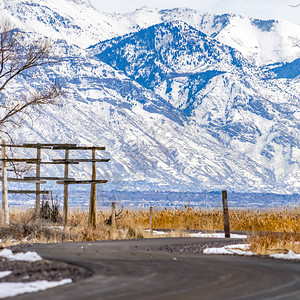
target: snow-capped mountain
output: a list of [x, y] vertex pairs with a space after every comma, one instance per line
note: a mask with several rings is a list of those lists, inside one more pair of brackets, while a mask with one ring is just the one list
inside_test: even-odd
[[300, 26], [285, 21], [269, 20], [259, 20], [232, 14], [213, 15], [186, 8], [182, 8], [167, 10], [161, 10], [144, 7], [131, 13], [121, 14], [100, 12], [82, 1], [66, 0], [61, 1], [51, 0], [2, 0], [2, 5], [8, 13], [12, 15], [16, 23], [31, 31], [54, 38], [62, 38], [71, 44], [75, 44], [81, 47], [87, 47], [93, 44], [119, 36], [138, 31], [147, 27], [164, 22], [176, 21], [182, 21], [196, 29], [239, 51], [251, 62], [259, 66], [279, 62], [290, 62], [300, 57]]
[[186, 24], [180, 21], [175, 21], [156, 25], [143, 29], [136, 33], [113, 39], [106, 42], [102, 42], [89, 48], [91, 52], [102, 61], [108, 64], [114, 68], [122, 71], [128, 76], [146, 88], [154, 91], [172, 103], [173, 106], [186, 109], [186, 111], [190, 109], [191, 101], [195, 100], [197, 93], [202, 90], [209, 81], [216, 76], [227, 72], [234, 73], [238, 73], [243, 76], [251, 70], [253, 74], [257, 71], [250, 64], [239, 52], [232, 48], [224, 45]]
[[[68, 93], [58, 106], [49, 106], [33, 113], [24, 126], [13, 133], [17, 142], [29, 141], [46, 142], [73, 142], [106, 146], [108, 151], [103, 154], [112, 158], [111, 163], [102, 165], [98, 175], [109, 179], [110, 183], [103, 188], [107, 189], [196, 191], [205, 189], [212, 190], [224, 188], [238, 191], [299, 192], [300, 160], [300, 81], [298, 69], [300, 53], [299, 47], [300, 27], [283, 21], [263, 21], [232, 15], [214, 16], [187, 9], [159, 10], [144, 8], [129, 14], [111, 14], [99, 12], [82, 1], [63, 0], [59, 1], [50, 0], [2, 1], [1, 15], [11, 19], [22, 30], [26, 32], [28, 39], [40, 36], [50, 37], [63, 59], [60, 63], [40, 70], [40, 75], [32, 79], [18, 79], [7, 90], [6, 96], [14, 98], [33, 85], [48, 85], [56, 79]], [[91, 169], [89, 165], [74, 167], [71, 172], [81, 178], [85, 178], [85, 172]], [[50, 175], [62, 172], [59, 166], [44, 170]], [[266, 45], [273, 47], [272, 51], [266, 50]], [[243, 33], [251, 34], [251, 40]], [[45, 151], [45, 159], [50, 157]]]

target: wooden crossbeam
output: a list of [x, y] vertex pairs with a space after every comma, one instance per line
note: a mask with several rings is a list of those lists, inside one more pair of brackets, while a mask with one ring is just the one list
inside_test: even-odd
[[47, 143], [24, 143], [23, 146], [26, 147], [34, 148], [49, 147], [53, 148], [54, 147], [64, 147], [64, 149], [67, 148], [71, 147], [75, 147], [78, 145], [76, 144], [61, 144], [53, 143], [55, 144]]
[[106, 183], [109, 181], [107, 180], [84, 180], [72, 181], [63, 180], [55, 182], [58, 184], [93, 184], [91, 183], [100, 184]]
[[[107, 148], [106, 147], [86, 146], [77, 146], [77, 144], [54, 144], [48, 143], [50, 144], [44, 143], [36, 143], [38, 144], [32, 143], [34, 144], [29, 143], [25, 143], [22, 145], [17, 145], [9, 144], [5, 144], [5, 147], [18, 148], [35, 148], [46, 149], [63, 150], [67, 149], [72, 150], [104, 150]], [[0, 146], [4, 146], [4, 144], [0, 144]]]
[[51, 192], [47, 191], [41, 191], [25, 190], [8, 190], [8, 193], [19, 194], [48, 194]]
[[[107, 148], [103, 147], [87, 146], [77, 146], [75, 147], [68, 147], [69, 150], [104, 150]], [[53, 146], [52, 149], [55, 150], [65, 150], [66, 148], [58, 146]]]
[[40, 164], [42, 164], [46, 165], [44, 164], [48, 165], [46, 164], [50, 165], [65, 164], [63, 165], [70, 164], [79, 164], [79, 162], [62, 162], [64, 161], [60, 162], [56, 162], [52, 161], [53, 162], [40, 162]]
[[[47, 181], [42, 181], [37, 179], [33, 179], [21, 178], [7, 178], [7, 181], [14, 182], [19, 182], [30, 183], [34, 183], [45, 184], [46, 182]], [[4, 178], [0, 177], [0, 181], [1, 180]]]
[[109, 159], [67, 159], [69, 160], [61, 159], [53, 159], [54, 162], [59, 162], [63, 163], [63, 162], [67, 163], [71, 163], [88, 162], [107, 162], [111, 160]]
[[[25, 179], [34, 180], [36, 179], [37, 180], [55, 181], [60, 180], [67, 180], [63, 177], [24, 177]], [[67, 181], [75, 181], [75, 178], [68, 178]]]
[[[18, 145], [8, 144], [7, 146], [6, 144], [5, 147], [14, 148], [35, 148], [48, 149], [52, 149], [52, 147], [48, 146], [30, 146]], [[0, 146], [4, 146], [3, 144], [0, 144]]]
[[19, 158], [20, 159], [16, 158], [3, 158], [1, 159], [0, 160], [1, 160], [5, 162], [19, 162], [34, 163], [38, 163], [42, 160], [37, 159], [33, 159]]

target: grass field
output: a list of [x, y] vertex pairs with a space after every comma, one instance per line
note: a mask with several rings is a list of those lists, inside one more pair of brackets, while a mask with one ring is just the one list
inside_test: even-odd
[[[149, 211], [143, 210], [125, 210], [121, 212], [117, 212], [116, 227], [112, 228], [109, 224], [110, 211], [98, 211], [97, 216], [97, 227], [94, 229], [87, 226], [88, 222], [88, 212], [79, 210], [70, 211], [68, 227], [64, 231], [59, 223], [54, 224], [41, 220], [36, 221], [34, 218], [34, 211], [30, 210], [22, 211], [18, 209], [12, 209], [10, 213], [10, 223], [9, 227], [0, 227], [0, 238], [4, 246], [17, 243], [32, 242], [38, 242], [85, 241], [119, 239], [126, 239], [145, 238], [150, 237], [150, 233], [145, 232], [144, 228], [149, 228]], [[283, 252], [290, 250], [300, 254], [300, 208], [294, 209], [252, 210], [230, 210], [230, 226], [232, 231], [241, 231], [264, 232], [257, 234], [252, 234], [247, 238], [251, 245], [251, 250], [257, 253], [264, 254], [274, 253], [274, 251]], [[173, 229], [167, 236], [186, 236], [185, 230], [205, 230], [212, 231], [223, 230], [223, 215], [221, 209], [207, 210], [195, 209], [187, 207], [183, 209], [172, 209], [154, 210], [153, 219], [154, 228], [161, 229]], [[279, 235], [271, 234], [270, 232], [277, 232], [282, 233]]]

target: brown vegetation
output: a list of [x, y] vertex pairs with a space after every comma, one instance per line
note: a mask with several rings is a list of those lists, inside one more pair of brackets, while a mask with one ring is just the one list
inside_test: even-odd
[[[95, 229], [87, 227], [88, 221], [88, 211], [76, 210], [70, 211], [69, 218], [68, 227], [63, 230], [61, 224], [51, 223], [46, 220], [35, 221], [33, 210], [22, 211], [18, 209], [12, 209], [10, 226], [6, 228], [0, 228], [0, 237], [3, 245], [28, 242], [40, 242], [45, 243], [50, 242], [75, 241], [88, 241], [118, 239], [127, 239], [146, 238], [151, 237], [150, 232], [145, 232], [144, 228], [149, 228], [149, 211], [143, 210], [125, 210], [119, 214], [116, 220], [116, 228], [112, 228], [109, 222], [111, 211], [97, 211], [97, 226]], [[230, 210], [230, 216], [231, 230], [240, 231], [265, 232], [266, 233], [253, 234], [248, 239], [251, 244], [251, 250], [257, 253], [264, 254], [272, 253], [276, 250], [278, 252], [285, 252], [289, 250], [299, 253], [299, 249], [300, 213], [300, 209], [279, 209], [275, 210]], [[165, 236], [188, 236], [184, 230], [205, 230], [212, 231], [223, 230], [223, 218], [222, 211], [217, 209], [211, 210], [194, 209], [186, 207], [185, 209], [172, 209], [154, 210], [153, 218], [154, 228], [161, 229], [173, 229]], [[268, 232], [280, 232], [281, 234], [274, 235]]]
[[[281, 232], [300, 232], [300, 209], [294, 209], [254, 210], [237, 209], [229, 211], [230, 221], [230, 226], [232, 231], [258, 231]], [[153, 219], [154, 227], [156, 228], [165, 229], [210, 230], [215, 231], [224, 229], [223, 220], [223, 212], [219, 209], [207, 210], [190, 208], [186, 207], [185, 209], [166, 209], [154, 211]], [[146, 229], [149, 225], [149, 211], [140, 210], [138, 211], [125, 211], [121, 220], [119, 221], [127, 225], [129, 221], [132, 224], [138, 224]]]
[[291, 250], [295, 253], [300, 253], [300, 234], [288, 233], [277, 234], [267, 233], [261, 234], [255, 234], [247, 238], [250, 245], [250, 250], [255, 253], [263, 255], [267, 255], [277, 253], [287, 253]]

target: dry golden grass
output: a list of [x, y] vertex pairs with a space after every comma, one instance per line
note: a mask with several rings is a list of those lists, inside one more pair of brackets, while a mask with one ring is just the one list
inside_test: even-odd
[[[10, 227], [0, 227], [0, 239], [2, 239], [2, 245], [7, 246], [12, 244], [28, 242], [51, 243], [66, 241], [86, 241], [120, 239], [124, 239], [147, 238], [151, 237], [149, 232], [145, 232], [144, 228], [149, 228], [149, 211], [143, 210], [125, 210], [117, 217], [115, 229], [106, 224], [111, 212], [97, 212], [97, 227], [94, 229], [87, 226], [88, 222], [88, 212], [79, 210], [70, 210], [68, 221], [69, 219], [68, 227], [63, 230], [60, 224], [51, 224], [41, 220], [37, 221], [34, 220], [34, 210], [28, 210], [22, 211], [18, 209], [12, 209], [10, 212]], [[237, 209], [230, 211], [230, 225], [232, 231], [284, 232], [285, 234], [280, 237], [269, 235], [253, 235], [249, 240], [253, 251], [262, 254], [271, 253], [277, 249], [283, 252], [289, 250], [299, 252], [299, 245], [295, 239], [295, 233], [300, 233], [300, 209], [252, 210], [247, 210]], [[173, 229], [164, 237], [187, 236], [185, 230], [199, 229], [212, 231], [223, 230], [223, 215], [221, 209], [208, 210], [187, 208], [181, 209], [172, 209], [154, 210], [153, 219], [154, 228], [163, 229]]]
[[300, 234], [293, 234], [289, 233], [277, 234], [266, 233], [262, 234], [256, 234], [247, 238], [250, 245], [250, 250], [255, 253], [263, 255], [267, 255], [277, 253], [288, 253], [289, 250], [291, 250], [295, 253], [300, 253]]
[[[256, 210], [245, 210], [238, 209], [229, 211], [231, 230], [238, 231], [259, 231], [282, 232], [300, 232], [300, 209], [286, 209], [266, 210], [262, 211]], [[196, 229], [217, 231], [215, 230], [223, 230], [223, 214], [221, 209], [208, 210], [188, 208], [183, 209], [166, 209], [154, 211], [153, 218], [154, 227], [162, 229], [180, 229], [191, 230]], [[123, 215], [120, 221], [123, 225], [130, 224], [133, 226], [137, 224], [145, 228], [149, 227], [149, 212], [144, 210], [134, 211], [130, 211], [126, 210]]]

